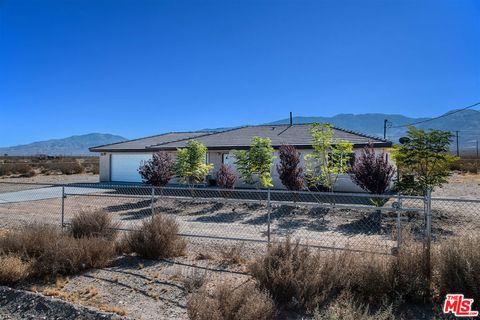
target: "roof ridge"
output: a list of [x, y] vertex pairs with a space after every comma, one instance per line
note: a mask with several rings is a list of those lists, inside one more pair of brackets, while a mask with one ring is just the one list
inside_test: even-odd
[[240, 126], [242, 127], [237, 127], [221, 131], [214, 132], [210, 132], [203, 135], [201, 135], [194, 137], [190, 137], [176, 140], [164, 142], [162, 143], [150, 145], [145, 147], [145, 149], [155, 148], [155, 147], [175, 142], [178, 142], [190, 140], [197, 138], [214, 135], [222, 133], [234, 131], [242, 128], [249, 127], [247, 126]]
[[377, 140], [384, 142], [389, 142], [389, 140], [378, 137], [371, 135], [370, 135], [356, 131], [346, 129], [334, 126], [331, 126], [335, 129], [349, 133], [354, 134], [368, 138], [374, 139]]
[[[208, 133], [212, 133], [212, 131], [169, 131], [171, 132], [167, 132], [160, 134], [159, 134], [143, 137], [133, 139], [125, 140], [119, 142], [108, 144], [101, 145], [90, 147], [89, 150], [108, 146], [111, 146], [123, 143], [137, 141], [141, 140], [146, 139], [164, 136], [169, 134], [184, 133], [199, 133], [203, 132]], [[173, 142], [177, 140], [173, 140], [172, 142]]]

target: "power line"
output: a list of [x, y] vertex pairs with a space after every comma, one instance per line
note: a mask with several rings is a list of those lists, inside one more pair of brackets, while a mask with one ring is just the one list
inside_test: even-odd
[[480, 102], [477, 102], [477, 103], [470, 105], [461, 109], [455, 110], [455, 111], [444, 114], [443, 115], [428, 119], [415, 122], [409, 124], [396, 126], [392, 126], [391, 128], [399, 128], [411, 126], [419, 124], [424, 123], [431, 121], [449, 116], [463, 111], [474, 107], [480, 105]]

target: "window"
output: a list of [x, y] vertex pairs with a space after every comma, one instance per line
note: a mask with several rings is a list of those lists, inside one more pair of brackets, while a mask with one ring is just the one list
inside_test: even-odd
[[223, 153], [222, 156], [222, 164], [226, 164], [226, 165], [230, 164], [229, 154], [227, 153]]

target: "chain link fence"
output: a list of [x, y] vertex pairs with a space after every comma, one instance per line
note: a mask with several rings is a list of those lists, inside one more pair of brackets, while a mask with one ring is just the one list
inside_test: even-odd
[[127, 231], [135, 229], [146, 219], [154, 214], [161, 213], [174, 217], [180, 226], [180, 234], [189, 238], [199, 251], [207, 250], [213, 245], [228, 242], [242, 243], [264, 247], [269, 242], [290, 237], [310, 246], [326, 249], [337, 249], [384, 254], [394, 254], [407, 234], [420, 242], [429, 239], [434, 241], [451, 237], [477, 233], [480, 228], [480, 200], [473, 200], [408, 196], [392, 194], [375, 196], [362, 193], [327, 193], [323, 192], [240, 189], [228, 190], [209, 188], [161, 187], [132, 184], [90, 184], [82, 183], [65, 185], [8, 183], [2, 182], [0, 186], [0, 228], [11, 229], [27, 223], [38, 222], [67, 226], [74, 215], [82, 212], [103, 211], [120, 223], [120, 228]]

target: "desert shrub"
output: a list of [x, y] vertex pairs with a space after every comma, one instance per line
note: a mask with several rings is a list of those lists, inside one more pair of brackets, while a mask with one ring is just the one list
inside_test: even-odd
[[120, 224], [119, 222], [114, 222], [111, 216], [105, 212], [100, 210], [89, 212], [82, 212], [74, 216], [71, 221], [70, 227], [70, 231], [72, 235], [76, 238], [89, 237], [103, 237], [111, 240], [115, 239], [117, 232], [117, 228], [119, 228]]
[[329, 304], [327, 308], [321, 312], [317, 309], [314, 314], [313, 320], [340, 320], [338, 319], [347, 320], [394, 320], [395, 316], [393, 313], [392, 305], [387, 306], [383, 306], [378, 310], [372, 313], [368, 306], [361, 303], [356, 302], [354, 298], [349, 293], [344, 294], [338, 299]]
[[49, 225], [33, 223], [12, 231], [6, 233], [4, 237], [0, 238], [0, 253], [16, 253], [25, 257], [37, 257], [43, 254], [46, 247], [51, 243], [55, 242], [61, 236], [60, 231], [57, 227]]
[[464, 159], [462, 158], [451, 164], [450, 165], [450, 170], [463, 172], [466, 173], [471, 173], [475, 174], [479, 173], [479, 160], [477, 159]]
[[204, 286], [208, 280], [208, 276], [206, 272], [207, 271], [199, 271], [198, 269], [194, 269], [191, 271], [185, 276], [182, 279], [183, 286], [186, 292], [192, 293]]
[[450, 239], [443, 242], [435, 247], [433, 263], [435, 269], [436, 269], [434, 282], [441, 296], [443, 296], [448, 293], [463, 293], [466, 297], [475, 299], [475, 303], [480, 300], [480, 236], [465, 236], [463, 237]]
[[365, 147], [360, 157], [356, 158], [355, 162], [351, 170], [353, 181], [364, 190], [374, 194], [383, 194], [390, 186], [396, 171], [393, 165], [389, 163], [385, 153], [383, 152], [376, 154], [373, 144]]
[[55, 162], [44, 165], [51, 171], [59, 172], [66, 175], [77, 174], [82, 173], [84, 169], [80, 164], [78, 161], [74, 160], [75, 161], [63, 162]]
[[222, 164], [219, 169], [217, 173], [217, 184], [222, 188], [230, 189], [234, 188], [234, 187], [236, 180], [236, 176], [230, 166], [223, 164]]
[[99, 163], [97, 162], [90, 162], [88, 163], [84, 163], [83, 166], [85, 172], [88, 172], [94, 174], [99, 174]]
[[178, 235], [178, 224], [173, 218], [160, 214], [156, 214], [148, 219], [144, 220], [141, 227], [131, 232], [126, 236], [126, 240], [131, 251], [137, 253], [139, 256], [150, 259], [159, 259], [179, 256], [183, 254], [186, 244], [184, 240]]
[[33, 267], [34, 272], [37, 276], [63, 274], [65, 275], [78, 273], [83, 270], [94, 268], [102, 268], [109, 265], [115, 255], [115, 251], [112, 242], [105, 239], [97, 237], [76, 239], [70, 236], [64, 235], [57, 238], [57, 241], [47, 246], [42, 254], [34, 260]]
[[0, 284], [11, 284], [27, 278], [29, 274], [29, 263], [24, 262], [19, 256], [12, 254], [5, 255], [0, 255]]
[[25, 177], [31, 177], [35, 175], [35, 172], [31, 166], [25, 163], [3, 163], [5, 164], [0, 164], [0, 176], [16, 174], [21, 175]]
[[175, 163], [172, 157], [169, 153], [165, 152], [157, 152], [152, 155], [152, 159], [142, 162], [138, 170], [138, 171], [142, 178], [143, 182], [156, 186], [164, 186], [170, 181], [174, 174], [174, 169]]
[[304, 184], [303, 169], [300, 165], [300, 155], [294, 146], [290, 145], [282, 145], [279, 149], [280, 164], [277, 165], [277, 172], [279, 173], [279, 177], [285, 187], [289, 190], [299, 190], [303, 188]]
[[236, 265], [241, 264], [245, 262], [243, 245], [235, 244], [237, 245], [222, 245], [217, 248], [217, 250], [220, 256], [222, 263], [227, 264], [231, 264]]
[[315, 253], [309, 248], [292, 242], [288, 240], [282, 243], [277, 243], [271, 246], [266, 254], [256, 259], [250, 266], [250, 270], [260, 287], [269, 291], [274, 299], [280, 304], [292, 307], [305, 309], [311, 312], [320, 305], [327, 303], [345, 292], [351, 292], [360, 300], [365, 302], [386, 300], [391, 301], [404, 298], [411, 300], [415, 300], [423, 296], [427, 284], [423, 281], [421, 264], [422, 258], [421, 246], [404, 244], [397, 257], [388, 257], [370, 254], [360, 254], [348, 251], [324, 253]]
[[275, 315], [275, 306], [270, 296], [265, 292], [260, 290], [251, 282], [239, 285], [231, 282], [224, 282], [209, 291], [205, 286], [188, 297], [187, 304], [187, 309], [190, 320], [241, 320], [245, 319], [254, 320], [265, 320], [274, 319]]
[[77, 239], [52, 226], [37, 224], [33, 224], [8, 233], [0, 240], [0, 252], [4, 255], [14, 254], [31, 263], [30, 274], [33, 276], [38, 276], [62, 274], [72, 274], [90, 268], [99, 268], [107, 266], [115, 256], [115, 249], [112, 241], [102, 238], [94, 237]]

